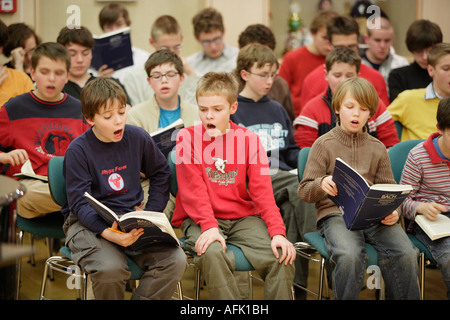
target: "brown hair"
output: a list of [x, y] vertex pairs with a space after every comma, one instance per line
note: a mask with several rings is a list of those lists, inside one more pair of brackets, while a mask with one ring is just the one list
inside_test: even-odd
[[276, 40], [272, 30], [268, 27], [262, 24], [251, 24], [240, 34], [238, 39], [239, 47], [242, 48], [247, 45], [253, 43], [259, 43], [263, 45], [267, 46], [271, 49], [274, 50], [276, 46]]
[[241, 83], [241, 85], [246, 83], [245, 82], [240, 75], [242, 70], [249, 71], [254, 65], [256, 63], [257, 68], [262, 68], [265, 64], [276, 65], [278, 70], [279, 63], [276, 57], [271, 49], [263, 45], [258, 43], [254, 43], [246, 46], [240, 50], [237, 58], [236, 67], [234, 71], [235, 76]]
[[204, 9], [198, 13], [193, 17], [192, 21], [194, 28], [194, 34], [197, 39], [201, 32], [209, 33], [218, 30], [224, 33], [224, 26], [222, 16], [220, 12], [213, 8], [209, 7], [209, 8]]
[[56, 60], [60, 60], [66, 63], [66, 68], [68, 72], [70, 70], [71, 62], [71, 57], [69, 51], [62, 45], [58, 43], [54, 42], [46, 42], [36, 47], [36, 48], [33, 52], [31, 60], [31, 65], [34, 70], [36, 69], [40, 59], [44, 56], [56, 61]]
[[334, 63], [341, 62], [346, 63], [353, 66], [357, 66], [355, 67], [358, 74], [360, 69], [361, 63], [361, 58], [358, 53], [351, 49], [347, 47], [337, 47], [331, 51], [326, 57], [325, 64], [327, 71], [330, 71]]
[[347, 35], [356, 34], [358, 38], [360, 34], [359, 29], [359, 25], [355, 19], [348, 16], [337, 16], [332, 18], [328, 21], [327, 28], [327, 36], [329, 41], [332, 42], [332, 36], [336, 34], [343, 35]]
[[231, 105], [237, 101], [239, 86], [237, 80], [231, 73], [219, 72], [208, 72], [200, 78], [197, 85], [196, 94], [197, 100], [199, 96], [215, 96], [217, 95], [225, 97], [229, 103]]
[[337, 15], [339, 14], [333, 11], [321, 11], [316, 14], [316, 15], [310, 25], [310, 31], [312, 34], [316, 34], [321, 28], [327, 28], [327, 25], [331, 18], [339, 16]]
[[104, 26], [108, 24], [112, 24], [116, 22], [121, 16], [123, 17], [128, 27], [132, 24], [131, 23], [127, 9], [122, 5], [117, 3], [109, 3], [103, 7], [99, 14], [99, 23], [101, 28], [104, 29]]
[[180, 26], [177, 20], [173, 17], [169, 15], [162, 15], [156, 19], [152, 26], [150, 34], [154, 41], [161, 35], [166, 34], [170, 34], [181, 35], [182, 31]]
[[378, 107], [379, 102], [378, 93], [370, 82], [363, 78], [357, 77], [353, 77], [345, 80], [338, 85], [332, 99], [332, 109], [336, 114], [337, 120], [339, 124], [340, 121], [339, 114], [336, 112], [340, 111], [342, 103], [347, 93], [351, 93], [355, 100], [362, 106], [369, 108], [370, 112], [370, 117], [374, 115]]
[[8, 26], [8, 30], [9, 40], [5, 45], [3, 49], [3, 54], [8, 57], [9, 57], [12, 50], [18, 47], [25, 47], [25, 42], [29, 37], [34, 37], [37, 45], [39, 45], [41, 41], [33, 29], [24, 23], [15, 23]]
[[80, 28], [69, 28], [66, 26], [60, 30], [60, 32], [57, 38], [57, 42], [65, 46], [71, 43], [80, 45], [87, 48], [92, 49], [94, 46], [94, 40], [92, 35], [90, 31], [86, 27], [80, 26]]
[[437, 121], [437, 125], [438, 129], [443, 130], [450, 128], [450, 98], [445, 98], [441, 100], [440, 100], [437, 111], [437, 117], [436, 115]]
[[116, 82], [110, 79], [106, 78], [97, 78], [93, 80], [88, 82], [83, 88], [80, 95], [81, 106], [81, 110], [83, 114], [86, 119], [93, 119], [95, 115], [99, 113], [100, 108], [105, 106], [109, 103], [111, 103], [117, 100], [124, 106], [125, 106], [127, 102], [127, 98], [125, 93], [121, 86]]
[[148, 77], [150, 77], [151, 71], [156, 67], [160, 65], [168, 63], [168, 64], [172, 64], [180, 75], [181, 76], [184, 72], [183, 67], [183, 63], [180, 57], [175, 53], [169, 50], [165, 49], [156, 51], [150, 55], [145, 64], [145, 69]]
[[432, 46], [443, 41], [443, 37], [442, 32], [440, 28], [437, 24], [425, 19], [420, 19], [422, 20], [417, 20], [412, 23], [407, 30], [405, 42], [407, 47], [410, 52], [419, 52]]

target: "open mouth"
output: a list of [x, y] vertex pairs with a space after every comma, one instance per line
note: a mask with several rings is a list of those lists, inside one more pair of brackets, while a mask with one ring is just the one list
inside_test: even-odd
[[208, 130], [213, 129], [214, 129], [217, 127], [213, 124], [208, 124], [206, 125], [207, 129], [210, 129]]
[[119, 129], [119, 130], [114, 131], [114, 136], [119, 137], [122, 135], [123, 131], [123, 129]]

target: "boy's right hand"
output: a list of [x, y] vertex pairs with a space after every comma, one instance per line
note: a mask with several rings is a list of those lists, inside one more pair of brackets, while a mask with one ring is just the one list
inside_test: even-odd
[[142, 228], [132, 230], [127, 233], [124, 233], [118, 230], [118, 226], [117, 222], [114, 222], [111, 228], [105, 229], [100, 235], [107, 240], [111, 242], [115, 243], [124, 247], [128, 247], [137, 241], [140, 236], [144, 233], [144, 229]]
[[11, 164], [12, 166], [21, 165], [25, 163], [28, 159], [28, 155], [25, 149], [16, 149], [6, 153], [0, 153], [0, 163], [5, 164]]
[[326, 193], [331, 196], [336, 196], [338, 192], [337, 187], [335, 183], [332, 179], [332, 178], [331, 174], [330, 176], [327, 176], [322, 180], [321, 185], [321, 189]]
[[430, 220], [435, 220], [438, 214], [442, 212], [447, 212], [448, 210], [444, 205], [433, 202], [421, 202], [417, 209], [417, 213], [425, 215], [425, 217], [429, 219]]
[[224, 251], [226, 251], [226, 243], [224, 238], [220, 235], [219, 230], [218, 228], [212, 228], [203, 232], [197, 240], [195, 246], [195, 250], [198, 256], [200, 256], [204, 253], [205, 253], [210, 244], [214, 242], [215, 241], [219, 241], [222, 246]]

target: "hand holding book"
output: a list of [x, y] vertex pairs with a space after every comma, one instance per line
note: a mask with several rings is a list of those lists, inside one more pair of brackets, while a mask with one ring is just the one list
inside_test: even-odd
[[102, 237], [109, 241], [117, 244], [124, 247], [128, 247], [135, 243], [144, 233], [144, 229], [142, 228], [137, 229], [133, 229], [128, 232], [123, 232], [118, 229], [118, 224], [115, 220], [113, 224], [110, 228], [104, 230], [101, 234]]

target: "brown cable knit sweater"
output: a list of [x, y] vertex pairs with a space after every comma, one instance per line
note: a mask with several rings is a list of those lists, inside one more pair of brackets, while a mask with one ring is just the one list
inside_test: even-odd
[[306, 202], [316, 203], [317, 213], [317, 221], [330, 214], [340, 212], [337, 206], [329, 199], [327, 194], [321, 188], [321, 183], [322, 179], [333, 173], [336, 158], [339, 157], [352, 167], [365, 178], [370, 185], [379, 183], [392, 184], [396, 183], [391, 169], [389, 157], [385, 146], [377, 139], [369, 135], [365, 129], [363, 133], [355, 134], [350, 134], [342, 130], [339, 125], [328, 132], [321, 136], [316, 140], [311, 148], [302, 181], [300, 182], [298, 192], [299, 197]]

